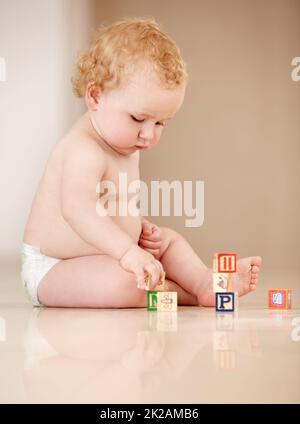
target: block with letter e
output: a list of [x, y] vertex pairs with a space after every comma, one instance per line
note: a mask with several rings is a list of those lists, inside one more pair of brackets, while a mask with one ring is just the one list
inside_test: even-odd
[[222, 293], [216, 293], [216, 311], [219, 312], [233, 312], [235, 309], [235, 293], [233, 292], [226, 292]]

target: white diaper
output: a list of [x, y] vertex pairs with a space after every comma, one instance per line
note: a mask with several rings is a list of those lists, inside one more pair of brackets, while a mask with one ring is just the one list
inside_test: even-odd
[[57, 258], [47, 256], [41, 253], [40, 247], [27, 244], [23, 242], [22, 251], [22, 264], [21, 277], [23, 285], [28, 295], [30, 300], [34, 306], [41, 306], [43, 305], [39, 302], [37, 292], [39, 283], [49, 270], [56, 264], [62, 260]]

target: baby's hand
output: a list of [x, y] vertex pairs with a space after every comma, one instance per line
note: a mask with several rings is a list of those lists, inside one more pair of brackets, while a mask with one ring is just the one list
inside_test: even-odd
[[162, 243], [162, 232], [160, 228], [154, 224], [148, 221], [144, 218], [142, 218], [142, 231], [139, 240], [139, 244], [142, 248], [150, 253], [158, 260], [160, 256], [160, 250]]
[[127, 271], [135, 274], [137, 282], [137, 287], [142, 289], [149, 290], [153, 289], [160, 281], [164, 280], [165, 274], [161, 263], [153, 257], [153, 255], [147, 252], [138, 246], [134, 244], [123, 256], [120, 260], [120, 264], [123, 269]]

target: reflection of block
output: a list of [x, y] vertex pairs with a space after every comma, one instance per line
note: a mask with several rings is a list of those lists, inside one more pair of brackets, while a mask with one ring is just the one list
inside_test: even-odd
[[289, 289], [269, 289], [268, 292], [268, 305], [270, 309], [291, 309], [291, 290]]
[[157, 292], [157, 311], [177, 311], [177, 292]]
[[229, 332], [225, 331], [217, 331], [213, 333], [213, 350], [228, 350], [232, 349], [232, 341]]
[[157, 328], [157, 315], [159, 315], [155, 312], [157, 311], [153, 311], [148, 309], [148, 328], [151, 330], [156, 330]]
[[157, 292], [155, 291], [147, 291], [147, 309], [150, 311], [156, 311], [157, 309]]
[[236, 352], [232, 350], [228, 350], [230, 351], [218, 351], [217, 354], [217, 360], [218, 368], [223, 369], [235, 369], [236, 367]]
[[232, 292], [227, 292], [225, 293], [216, 293], [216, 311], [221, 312], [232, 312], [234, 311], [235, 303], [235, 294]]
[[213, 289], [215, 293], [220, 292], [228, 292], [232, 291], [232, 287], [231, 281], [232, 281], [230, 273], [224, 273], [214, 272], [213, 275]]
[[215, 255], [214, 253], [213, 266], [213, 270], [214, 272], [229, 273], [236, 272], [236, 254], [232, 253], [216, 253]]
[[168, 332], [177, 331], [177, 312], [172, 312], [174, 311], [169, 312], [165, 311], [164, 313], [157, 313], [157, 311], [148, 311], [148, 328], [151, 330], [157, 331]]
[[157, 330], [166, 332], [173, 331], [177, 331], [177, 315], [176, 311], [170, 311], [172, 312], [165, 311], [165, 313], [161, 314], [156, 314], [157, 316]]
[[234, 328], [234, 318], [233, 314], [225, 314], [219, 313], [217, 314], [216, 315], [216, 329], [219, 330], [232, 331]]

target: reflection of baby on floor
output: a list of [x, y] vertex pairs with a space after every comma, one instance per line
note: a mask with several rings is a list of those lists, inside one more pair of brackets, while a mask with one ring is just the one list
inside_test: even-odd
[[[170, 332], [165, 325], [164, 331], [158, 331], [148, 326], [153, 324], [154, 317], [167, 316], [165, 312], [152, 314], [152, 322], [145, 310], [103, 310], [87, 309], [83, 310], [69, 309], [36, 309], [32, 311], [25, 342], [26, 354], [27, 358], [24, 373], [26, 391], [30, 393], [30, 401], [45, 402], [55, 399], [55, 402], [100, 402], [104, 403], [117, 402], [137, 402], [145, 400], [145, 396], [151, 401], [151, 395], [178, 385], [189, 375], [200, 372], [204, 376], [213, 371], [215, 354], [212, 349], [219, 348], [212, 341], [212, 334], [216, 335], [220, 331], [227, 334], [226, 340], [233, 341], [230, 349], [246, 355], [252, 355], [249, 336], [258, 344], [255, 328], [251, 327], [251, 332], [234, 328], [225, 330], [216, 326], [218, 322], [214, 312], [205, 318], [192, 311], [186, 310], [184, 315], [178, 315], [178, 331], [174, 331], [173, 321], [168, 318], [165, 322], [171, 321]], [[169, 400], [166, 393], [161, 395], [161, 401]], [[199, 381], [199, 391], [202, 385]]]

